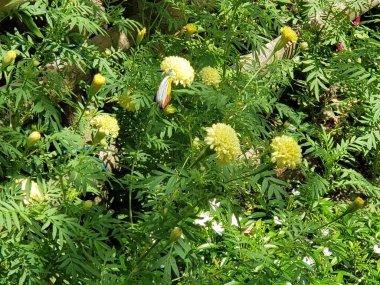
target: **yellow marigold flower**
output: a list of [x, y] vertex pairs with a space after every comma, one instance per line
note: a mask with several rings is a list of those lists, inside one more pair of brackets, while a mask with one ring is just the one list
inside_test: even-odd
[[200, 72], [200, 75], [203, 83], [210, 86], [218, 87], [220, 82], [221, 82], [221, 77], [217, 69], [207, 66], [208, 67], [204, 67]]
[[15, 61], [17, 55], [15, 51], [13, 50], [9, 50], [9, 52], [8, 50], [2, 59], [3, 66], [5, 67], [9, 65]]
[[191, 85], [194, 79], [194, 70], [191, 65], [190, 62], [185, 59], [181, 57], [175, 56], [168, 56], [170, 57], [165, 57], [161, 64], [161, 70], [165, 73], [167, 73], [170, 69], [172, 72], [171, 77], [173, 81], [172, 82], [176, 85], [180, 84], [184, 86], [184, 87], [189, 86]]
[[298, 37], [296, 33], [291, 27], [287, 26], [286, 26], [282, 28], [281, 29], [281, 41], [285, 42], [289, 42], [290, 41], [294, 43], [296, 43], [298, 39]]
[[99, 90], [105, 83], [106, 82], [106, 78], [102, 75], [99, 73], [93, 77], [93, 80], [90, 87], [89, 92], [89, 96], [92, 96], [96, 94]]
[[23, 200], [24, 204], [27, 205], [35, 201], [39, 201], [43, 199], [43, 196], [37, 183], [33, 181], [30, 182], [30, 187], [29, 198], [26, 197], [27, 188], [27, 183], [28, 179], [22, 179], [21, 182], [21, 186], [22, 194], [25, 198]]
[[241, 153], [240, 145], [239, 140], [235, 131], [232, 127], [226, 124], [222, 123], [212, 124], [212, 127], [205, 128], [207, 135], [205, 141], [210, 147], [210, 148], [215, 150], [218, 160], [223, 164], [225, 164], [234, 161]]
[[41, 136], [40, 132], [36, 131], [33, 132], [28, 136], [27, 141], [27, 146], [32, 146], [38, 142], [41, 138]]
[[191, 35], [197, 32], [197, 27], [194, 23], [190, 23], [184, 26], [184, 28], [185, 32], [189, 35]]
[[302, 156], [302, 152], [301, 148], [295, 140], [291, 137], [285, 135], [276, 137], [272, 140], [271, 146], [273, 149], [271, 161], [277, 164], [277, 167], [282, 168], [286, 168], [295, 169], [297, 165], [301, 163]]
[[137, 109], [136, 103], [134, 99], [130, 96], [131, 92], [132, 91], [129, 91], [125, 94], [123, 94], [119, 97], [118, 102], [121, 107], [126, 110], [132, 112], [136, 111]]
[[95, 126], [98, 130], [100, 132], [106, 134], [104, 135], [109, 135], [114, 138], [118, 136], [120, 128], [119, 127], [117, 119], [113, 117], [108, 114], [103, 114], [101, 115], [95, 116], [91, 121], [91, 125]]
[[138, 29], [136, 41], [136, 45], [139, 45], [142, 41], [146, 33], [146, 29], [145, 27], [141, 30]]

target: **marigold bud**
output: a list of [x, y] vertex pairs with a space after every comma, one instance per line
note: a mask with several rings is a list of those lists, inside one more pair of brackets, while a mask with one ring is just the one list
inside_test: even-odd
[[17, 55], [15, 51], [14, 50], [11, 50], [7, 51], [2, 60], [3, 67], [5, 67], [9, 65], [15, 61]]
[[93, 80], [89, 90], [89, 95], [90, 97], [96, 94], [99, 90], [105, 83], [106, 82], [106, 78], [99, 73], [93, 77]]
[[185, 32], [187, 37], [189, 37], [193, 34], [197, 32], [197, 27], [194, 23], [190, 23], [184, 26], [184, 28]]
[[34, 145], [41, 139], [41, 134], [39, 133], [41, 132], [36, 131], [32, 132], [28, 137], [27, 140], [27, 146], [30, 147]]
[[41, 63], [37, 60], [33, 60], [33, 65], [34, 67], [38, 67], [40, 64]]
[[88, 210], [93, 206], [93, 201], [91, 200], [87, 200], [83, 202], [83, 209], [87, 211]]
[[142, 41], [146, 33], [146, 29], [145, 27], [141, 30], [138, 29], [138, 31], [136, 41], [136, 45], [139, 45]]
[[176, 109], [172, 104], [168, 105], [164, 110], [164, 114], [167, 115], [173, 114], [176, 113], [177, 110]]
[[352, 213], [356, 211], [364, 206], [365, 202], [361, 197], [356, 197], [353, 202], [349, 205], [345, 213], [345, 214]]
[[175, 242], [178, 241], [183, 233], [182, 229], [178, 227], [176, 227], [171, 231], [170, 236], [170, 240], [171, 242]]
[[307, 50], [309, 46], [307, 42], [303, 42], [300, 44], [300, 48], [303, 50]]

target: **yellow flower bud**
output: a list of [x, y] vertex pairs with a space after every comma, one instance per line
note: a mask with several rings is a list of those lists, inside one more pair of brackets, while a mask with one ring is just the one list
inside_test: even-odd
[[191, 36], [193, 34], [197, 32], [197, 27], [194, 23], [190, 23], [186, 25], [185, 25], [184, 29], [187, 36]]
[[106, 78], [99, 73], [97, 74], [93, 77], [93, 82], [91, 83], [97, 86], [101, 86], [105, 84], [106, 80]]
[[199, 149], [201, 145], [200, 140], [198, 137], [195, 137], [192, 142], [192, 147], [196, 149]]
[[27, 140], [27, 146], [30, 147], [34, 145], [41, 139], [41, 134], [39, 133], [41, 132], [36, 131], [32, 132], [28, 137]]
[[87, 200], [83, 202], [83, 209], [87, 211], [88, 210], [93, 206], [93, 201], [91, 200]]
[[146, 33], [146, 29], [145, 27], [141, 30], [138, 29], [138, 31], [136, 41], [136, 45], [139, 45], [142, 41]]
[[171, 231], [170, 236], [170, 240], [171, 242], [175, 242], [178, 241], [183, 233], [182, 229], [178, 227], [176, 227]]
[[307, 42], [303, 42], [300, 44], [300, 48], [303, 50], [307, 50], [308, 48], [309, 47]]
[[10, 50], [8, 51], [7, 51], [2, 60], [3, 67], [5, 67], [9, 65], [15, 61], [16, 57], [17, 56], [15, 51], [14, 50]]
[[89, 95], [90, 97], [96, 94], [99, 90], [105, 83], [106, 82], [106, 78], [99, 73], [93, 77], [93, 80], [89, 90]]
[[33, 65], [34, 67], [38, 67], [40, 64], [41, 63], [37, 60], [33, 60]]
[[173, 114], [176, 113], [177, 110], [176, 109], [172, 104], [168, 105], [164, 110], [164, 114], [167, 115]]
[[351, 213], [356, 211], [364, 206], [365, 202], [361, 197], [356, 197], [353, 202], [349, 205], [345, 213], [346, 214]]

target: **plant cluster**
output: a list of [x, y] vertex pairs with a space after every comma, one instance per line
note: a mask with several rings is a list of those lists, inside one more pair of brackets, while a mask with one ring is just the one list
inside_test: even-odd
[[380, 94], [379, 52], [380, 36], [378, 10], [367, 0], [261, 1], [241, 0], [172, 0], [150, 1], [85, 0], [37, 1], [13, 0], [0, 3], [0, 146], [0, 284], [284, 284], [378, 284], [380, 263], [380, 219], [378, 215], [380, 192]]

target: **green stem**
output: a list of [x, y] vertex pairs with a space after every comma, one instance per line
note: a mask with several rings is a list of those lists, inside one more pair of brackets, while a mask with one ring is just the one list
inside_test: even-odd
[[208, 153], [207, 154], [208, 147], [205, 147], [200, 153], [198, 156], [189, 167], [190, 168], [191, 168], [201, 160], [205, 157], [206, 157]]
[[[132, 204], [132, 187], [130, 183], [129, 192], [128, 199], [129, 199], [128, 203], [128, 207], [129, 215], [130, 219], [131, 227], [133, 227], [133, 221]], [[135, 154], [134, 160], [132, 166], [130, 177], [130, 182], [133, 179], [134, 171], [136, 163], [136, 156]]]

